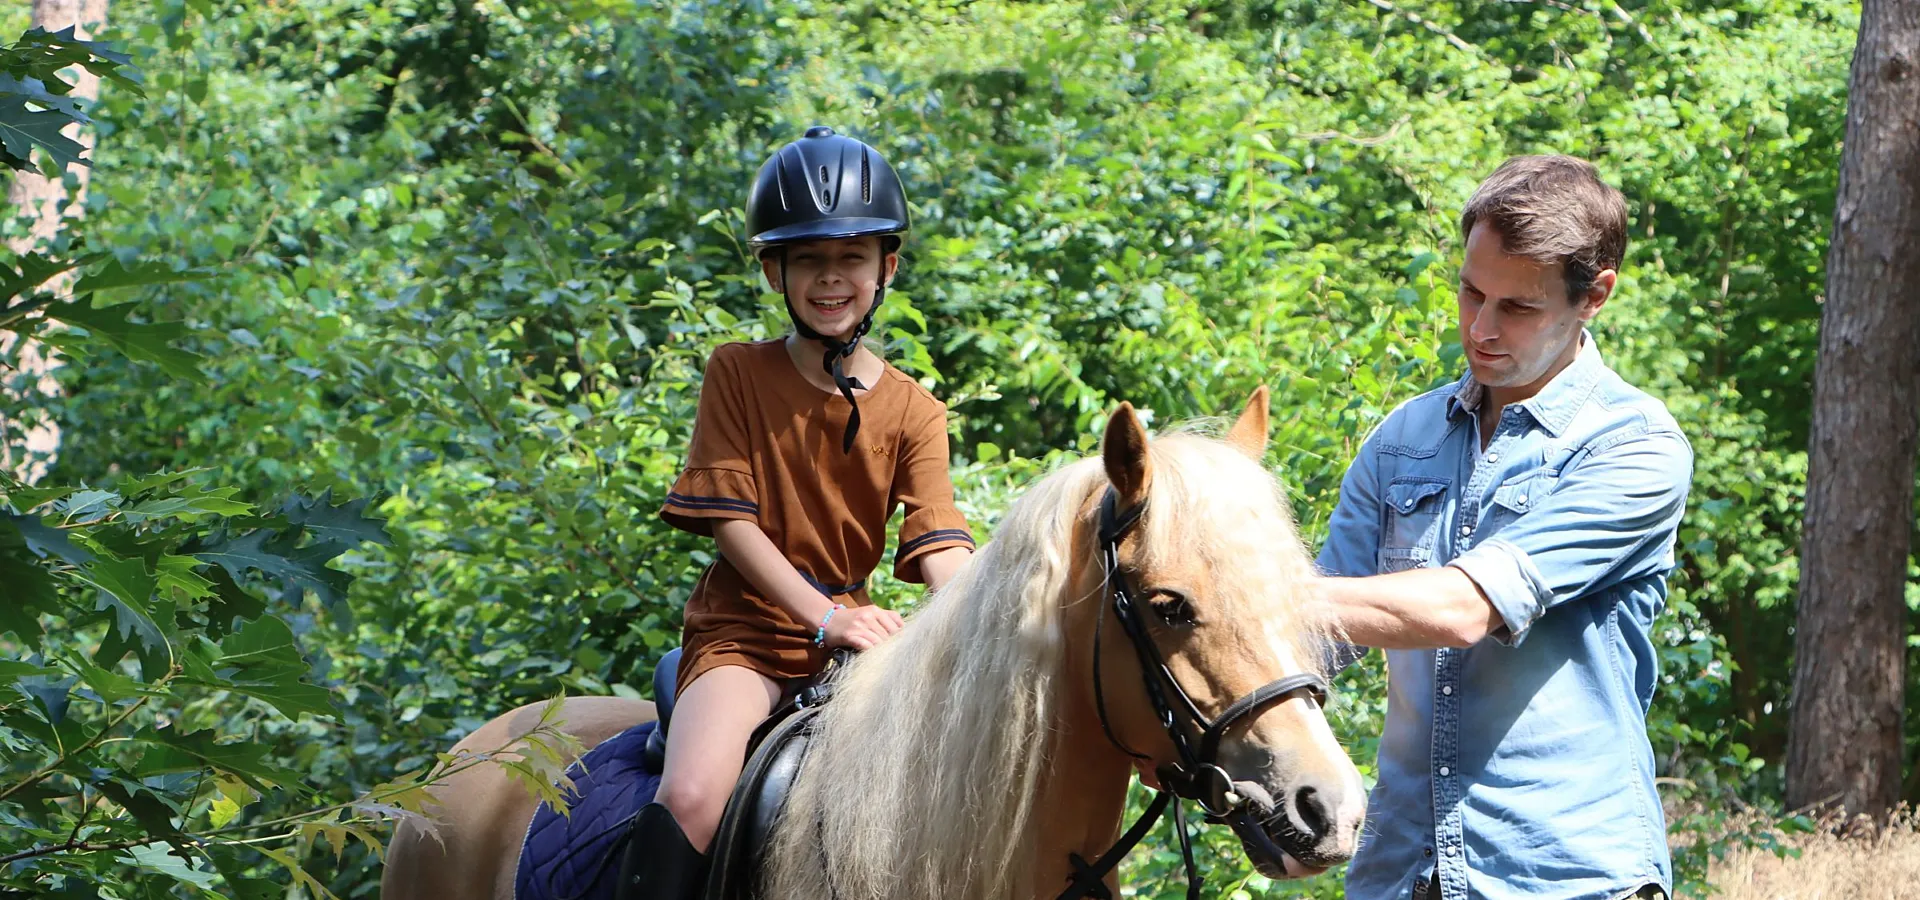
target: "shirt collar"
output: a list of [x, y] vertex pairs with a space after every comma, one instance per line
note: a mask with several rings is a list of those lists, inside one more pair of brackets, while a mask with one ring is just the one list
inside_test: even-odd
[[[1574, 360], [1532, 397], [1515, 405], [1529, 413], [1544, 429], [1557, 436], [1570, 423], [1574, 415], [1584, 403], [1604, 365], [1591, 332], [1583, 328], [1581, 334], [1582, 345]], [[1475, 413], [1486, 394], [1486, 390], [1468, 369], [1453, 387], [1448, 412], [1450, 416]]]

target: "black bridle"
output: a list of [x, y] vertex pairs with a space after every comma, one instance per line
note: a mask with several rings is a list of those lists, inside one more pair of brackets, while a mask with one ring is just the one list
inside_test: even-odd
[[1173, 743], [1178, 759], [1155, 768], [1162, 788], [1137, 821], [1099, 860], [1090, 864], [1077, 854], [1071, 856], [1075, 871], [1059, 900], [1109, 897], [1103, 880], [1171, 805], [1189, 883], [1188, 899], [1197, 900], [1203, 883], [1194, 862], [1186, 823], [1178, 802], [1181, 798], [1198, 803], [1208, 820], [1227, 823], [1243, 841], [1281, 865], [1284, 851], [1271, 840], [1233, 787], [1232, 779], [1215, 761], [1222, 740], [1229, 727], [1299, 693], [1325, 706], [1329, 687], [1322, 676], [1308, 672], [1291, 675], [1261, 687], [1234, 702], [1216, 718], [1209, 719], [1181, 687], [1149, 633], [1131, 580], [1119, 563], [1119, 545], [1140, 521], [1144, 504], [1120, 510], [1117, 491], [1109, 488], [1100, 504], [1099, 535], [1109, 602], [1103, 603], [1095, 632], [1093, 666], [1096, 704], [1104, 733], [1115, 747], [1137, 760], [1150, 759], [1119, 740], [1109, 724], [1101, 678], [1101, 639], [1108, 605], [1132, 644], [1143, 673], [1146, 691], [1160, 724]]

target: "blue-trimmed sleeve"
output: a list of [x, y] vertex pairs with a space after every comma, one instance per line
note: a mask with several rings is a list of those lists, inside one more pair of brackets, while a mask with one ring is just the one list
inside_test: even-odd
[[745, 387], [733, 350], [737, 344], [720, 346], [710, 357], [702, 382], [686, 465], [668, 494], [659, 512], [662, 519], [675, 527], [698, 535], [711, 536], [715, 519], [760, 521], [757, 485], [751, 463], [751, 439], [748, 427]]
[[899, 529], [894, 565], [894, 577], [910, 583], [926, 583], [918, 560], [935, 551], [955, 547], [974, 548], [974, 542], [967, 521], [956, 506], [949, 469], [950, 454], [945, 405], [927, 396], [912, 407], [897, 457], [891, 490], [890, 508], [895, 505], [905, 508], [905, 516]]
[[[1339, 498], [1329, 521], [1327, 537], [1316, 560], [1317, 569], [1324, 575], [1340, 577], [1362, 577], [1376, 575], [1382, 525], [1377, 460], [1374, 444], [1375, 430], [1363, 443], [1355, 459], [1343, 477]], [[1328, 649], [1324, 663], [1329, 672], [1337, 672], [1366, 655], [1368, 647], [1335, 641]]]
[[1496, 638], [1509, 645], [1521, 643], [1532, 624], [1553, 606], [1670, 568], [1674, 540], [1691, 484], [1692, 451], [1681, 433], [1664, 429], [1638, 429], [1596, 449], [1565, 471], [1549, 494], [1485, 541], [1449, 563], [1468, 574], [1506, 622]]

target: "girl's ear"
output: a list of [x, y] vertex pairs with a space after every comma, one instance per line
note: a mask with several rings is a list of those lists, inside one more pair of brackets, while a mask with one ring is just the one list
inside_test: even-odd
[[781, 293], [780, 286], [780, 273], [779, 268], [780, 264], [776, 256], [769, 254], [761, 257], [762, 273], [769, 293]]
[[897, 272], [899, 261], [898, 252], [891, 252], [886, 254], [883, 261], [884, 271], [884, 280], [886, 284], [890, 286]]

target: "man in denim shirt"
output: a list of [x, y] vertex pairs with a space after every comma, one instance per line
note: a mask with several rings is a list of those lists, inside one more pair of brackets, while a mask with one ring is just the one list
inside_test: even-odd
[[1389, 702], [1363, 845], [1346, 876], [1349, 900], [1448, 898], [1591, 900], [1664, 896], [1672, 881], [1645, 719], [1656, 685], [1657, 654], [1650, 631], [1665, 602], [1674, 543], [1691, 480], [1692, 448], [1662, 403], [1627, 384], [1605, 364], [1587, 326], [1611, 295], [1626, 242], [1626, 204], [1588, 163], [1567, 157], [1516, 157], [1480, 185], [1461, 216], [1466, 248], [1458, 286], [1459, 332], [1470, 369], [1459, 381], [1405, 402], [1374, 431], [1347, 472], [1319, 561], [1315, 608], [1358, 649], [1383, 647], [1389, 662]]

